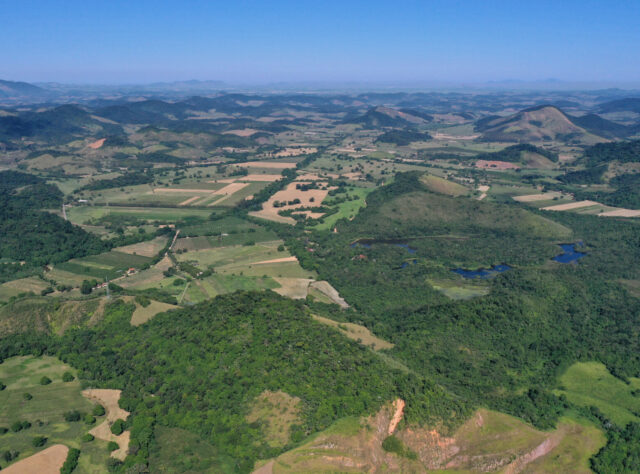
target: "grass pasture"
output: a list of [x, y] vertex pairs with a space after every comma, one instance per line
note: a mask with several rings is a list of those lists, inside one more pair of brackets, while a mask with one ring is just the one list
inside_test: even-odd
[[129, 216], [148, 221], [171, 224], [189, 217], [195, 217], [205, 219], [209, 218], [215, 211], [211, 209], [192, 208], [187, 206], [185, 207], [168, 208], [164, 207], [108, 206], [75, 206], [67, 210], [67, 214], [70, 221], [75, 224], [81, 224], [86, 223], [91, 219], [99, 219], [108, 215], [121, 216]]
[[50, 286], [49, 283], [34, 277], [29, 277], [4, 283], [0, 285], [0, 300], [6, 300], [11, 297], [26, 292], [32, 292], [37, 295], [39, 295], [41, 291]]
[[148, 306], [144, 307], [137, 304], [135, 310], [132, 315], [131, 322], [132, 326], [137, 326], [143, 324], [158, 314], [164, 312], [177, 308], [177, 306], [157, 301], [152, 300]]
[[333, 227], [337, 221], [343, 218], [352, 219], [360, 210], [366, 206], [366, 196], [375, 188], [367, 188], [356, 187], [348, 189], [348, 194], [352, 196], [356, 196], [357, 200], [348, 200], [337, 205], [338, 209], [338, 212], [324, 218], [323, 221], [313, 228], [321, 230], [328, 229]]
[[166, 236], [160, 236], [148, 241], [138, 243], [114, 249], [116, 251], [127, 254], [138, 255], [146, 257], [154, 257], [164, 248], [167, 243], [168, 239]]
[[464, 300], [487, 295], [490, 291], [490, 287], [488, 285], [481, 282], [472, 283], [468, 282], [462, 282], [454, 280], [429, 280], [428, 283], [434, 288], [453, 300]]
[[559, 379], [560, 387], [555, 393], [563, 394], [573, 403], [586, 407], [595, 406], [610, 419], [621, 427], [630, 422], [640, 422], [640, 379], [636, 378], [629, 378], [630, 384], [626, 384], [621, 380], [611, 375], [605, 366], [598, 362], [581, 362], [573, 364]]
[[127, 269], [131, 267], [137, 268], [149, 262], [150, 258], [139, 255], [135, 255], [116, 251], [112, 251], [78, 259], [74, 259], [57, 265], [56, 268], [64, 271], [81, 275], [97, 279], [101, 281], [105, 278], [114, 279], [124, 275]]
[[431, 174], [424, 174], [420, 180], [430, 191], [455, 197], [469, 194], [469, 189], [462, 185]]
[[[7, 359], [0, 366], [0, 379], [7, 385], [6, 389], [0, 392], [0, 426], [8, 426], [15, 421], [30, 421], [32, 426], [16, 433], [11, 431], [0, 436], [0, 440], [3, 450], [12, 449], [21, 452], [17, 460], [21, 460], [48, 447], [58, 443], [81, 449], [80, 468], [77, 472], [106, 472], [106, 462], [108, 455], [105, 442], [97, 440], [90, 443], [84, 443], [79, 439], [91, 428], [82, 421], [74, 422], [66, 422], [63, 417], [64, 412], [74, 410], [90, 412], [93, 406], [81, 393], [81, 385], [77, 379], [71, 382], [62, 382], [62, 373], [69, 371], [75, 376], [75, 370], [52, 357], [39, 357], [27, 356]], [[39, 448], [34, 448], [31, 441], [34, 436], [43, 436], [47, 438], [46, 444]], [[40, 380], [45, 375], [53, 381], [47, 385], [41, 385]], [[4, 469], [8, 464], [1, 458], [0, 465]], [[32, 394], [30, 400], [25, 399], [24, 393]]]

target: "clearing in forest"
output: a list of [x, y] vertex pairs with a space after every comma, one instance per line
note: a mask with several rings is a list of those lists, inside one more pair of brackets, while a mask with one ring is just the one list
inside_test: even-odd
[[290, 441], [290, 433], [292, 425], [299, 422], [300, 408], [299, 406], [301, 401], [298, 397], [293, 397], [286, 393], [281, 391], [272, 392], [267, 390], [261, 393], [252, 404], [251, 409], [247, 417], [247, 422], [252, 423], [259, 422], [264, 435], [268, 444], [272, 447], [281, 448], [287, 445]]
[[104, 422], [92, 429], [89, 433], [98, 439], [106, 441], [114, 441], [119, 445], [119, 449], [112, 452], [111, 456], [117, 459], [124, 460], [127, 455], [130, 438], [130, 431], [126, 430], [116, 437], [111, 431], [111, 426], [116, 420], [121, 419], [125, 422], [130, 413], [119, 407], [118, 401], [121, 395], [121, 390], [107, 389], [88, 389], [81, 392], [85, 397], [102, 405], [106, 411], [106, 418]]
[[136, 326], [143, 324], [154, 317], [157, 314], [168, 311], [172, 309], [178, 308], [178, 306], [153, 300], [145, 307], [136, 303], [136, 309], [133, 313], [130, 321], [131, 325]]
[[357, 324], [337, 321], [317, 315], [313, 315], [313, 318], [317, 321], [337, 329], [340, 332], [347, 337], [360, 343], [366, 346], [370, 346], [375, 350], [390, 349], [394, 347], [394, 344], [379, 338], [372, 334], [370, 330], [363, 326]]

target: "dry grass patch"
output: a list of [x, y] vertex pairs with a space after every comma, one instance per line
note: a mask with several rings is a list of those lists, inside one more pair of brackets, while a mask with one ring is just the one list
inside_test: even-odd
[[113, 250], [125, 253], [139, 255], [147, 257], [154, 257], [164, 248], [167, 242], [167, 237], [157, 237], [151, 240], [116, 248]]
[[537, 194], [527, 195], [513, 196], [513, 200], [520, 202], [532, 202], [548, 200], [556, 198], [562, 198], [563, 194], [559, 192], [550, 192]]
[[428, 174], [430, 175], [423, 175], [420, 180], [430, 191], [455, 197], [468, 194], [469, 193], [469, 189], [457, 183], [452, 182], [440, 177]]
[[297, 148], [289, 147], [274, 154], [273, 156], [278, 157], [285, 157], [296, 156], [315, 153], [317, 152], [317, 148], [313, 147], [305, 147]]
[[297, 167], [296, 163], [286, 162], [262, 161], [253, 161], [251, 162], [239, 163], [235, 164], [236, 166], [252, 168], [278, 169], [291, 169]]
[[223, 134], [230, 134], [242, 137], [248, 137], [253, 135], [259, 132], [258, 130], [249, 128], [244, 128], [246, 129], [227, 130], [229, 131], [223, 132]]
[[178, 204], [180, 206], [185, 206], [190, 204], [199, 199], [200, 199], [200, 196], [194, 196], [183, 201]]
[[67, 457], [69, 449], [66, 445], [57, 444], [45, 449], [2, 470], [2, 472], [9, 474], [59, 474], [62, 467]]
[[555, 211], [564, 211], [576, 209], [593, 206], [599, 206], [600, 204], [596, 202], [588, 200], [573, 202], [569, 203], [556, 205], [552, 206], [543, 207], [542, 210]]
[[275, 281], [280, 284], [280, 288], [275, 288], [273, 291], [283, 296], [295, 299], [303, 299], [307, 297], [309, 286], [314, 280], [313, 279], [299, 278], [294, 278], [274, 277]]
[[282, 178], [282, 175], [272, 174], [250, 174], [239, 179], [242, 181], [265, 182], [271, 182], [276, 181]]
[[313, 318], [317, 321], [337, 329], [344, 335], [349, 338], [356, 341], [365, 346], [370, 346], [375, 350], [390, 349], [394, 347], [394, 344], [379, 338], [372, 334], [366, 327], [352, 323], [342, 323], [317, 315], [313, 315]]
[[598, 215], [605, 217], [640, 217], [640, 210], [621, 209], [622, 208], [611, 211], [604, 212]]
[[282, 447], [288, 444], [290, 437], [290, 430], [292, 425], [299, 421], [300, 407], [300, 399], [281, 391], [274, 392], [270, 391], [265, 391], [257, 397], [253, 404], [250, 413], [246, 416], [249, 423], [259, 422], [268, 444], [273, 447]]
[[266, 260], [252, 263], [252, 265], [268, 264], [273, 263], [294, 262], [298, 262], [298, 260], [296, 256], [288, 256], [290, 257], [276, 258], [278, 259]]
[[229, 196], [246, 187], [250, 184], [247, 183], [239, 182], [234, 182], [228, 184], [222, 188], [214, 191], [213, 194], [227, 196]]
[[178, 308], [178, 306], [153, 300], [148, 306], [144, 307], [140, 305], [136, 304], [136, 309], [132, 315], [131, 322], [130, 320], [131, 325], [136, 326], [143, 324], [152, 318], [156, 315], [160, 313], [168, 311], [172, 309]]

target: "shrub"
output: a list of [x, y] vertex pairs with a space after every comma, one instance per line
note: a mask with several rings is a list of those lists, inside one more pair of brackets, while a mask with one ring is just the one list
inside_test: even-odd
[[93, 415], [89, 414], [86, 414], [84, 418], [84, 422], [89, 425], [95, 424], [96, 420], [96, 419]]
[[47, 385], [52, 383], [52, 380], [46, 376], [43, 376], [40, 380], [39, 384], [40, 383], [42, 385]]
[[6, 386], [1, 380], [0, 382], [0, 391], [4, 390], [6, 387]]
[[31, 423], [27, 421], [17, 421], [12, 424], [10, 428], [12, 432], [18, 432], [22, 430], [27, 429], [31, 427]]
[[93, 407], [92, 414], [95, 416], [101, 416], [105, 415], [106, 412], [105, 409], [102, 405], [98, 404], [97, 404]]
[[7, 450], [5, 451], [4, 451], [2, 456], [5, 461], [9, 462], [18, 457], [20, 453], [18, 451], [14, 450]]
[[118, 471], [120, 467], [123, 463], [119, 460], [114, 458], [109, 458], [109, 459], [106, 464], [107, 464], [107, 468], [108, 472], [118, 472]]
[[148, 307], [151, 302], [151, 300], [146, 296], [142, 295], [138, 295], [135, 297], [135, 301], [143, 307]]
[[92, 291], [92, 287], [91, 283], [87, 280], [83, 280], [83, 281], [80, 288], [81, 293], [86, 295], [91, 293]]
[[67, 371], [66, 373], [65, 371], [62, 377], [63, 382], [71, 382], [76, 379], [75, 378], [72, 373]]
[[63, 415], [65, 421], [70, 422], [75, 422], [79, 421], [82, 417], [82, 415], [79, 411], [75, 410], [70, 410], [72, 411], [65, 412]]
[[92, 434], [88, 433], [87, 433], [81, 437], [82, 442], [90, 442], [94, 440], [95, 438]]
[[396, 454], [399, 456], [414, 460], [417, 459], [417, 454], [411, 450], [399, 439], [392, 435], [385, 438], [382, 444], [382, 447], [385, 451]]
[[65, 462], [60, 470], [60, 474], [69, 474], [74, 471], [77, 466], [81, 451], [75, 448], [71, 448], [69, 451]]
[[10, 430], [6, 427], [0, 427], [0, 435], [7, 433]]
[[35, 447], [40, 447], [45, 445], [47, 441], [47, 438], [43, 436], [35, 436], [32, 440], [32, 445]]
[[111, 426], [111, 431], [114, 435], [118, 436], [119, 435], [124, 431], [125, 427], [125, 422], [121, 419], [117, 419]]
[[119, 444], [113, 441], [110, 441], [107, 446], [108, 451], [111, 452], [119, 449]]
[[29, 393], [24, 393], [23, 396], [24, 399], [28, 401], [32, 399], [34, 397]]

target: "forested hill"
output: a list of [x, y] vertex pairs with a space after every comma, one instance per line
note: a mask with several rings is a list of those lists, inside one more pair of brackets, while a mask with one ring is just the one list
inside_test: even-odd
[[42, 210], [56, 208], [62, 205], [62, 194], [58, 188], [33, 175], [12, 171], [2, 171], [0, 175], [0, 252], [0, 258], [6, 261], [0, 265], [0, 281], [17, 274], [29, 272], [32, 268], [51, 263], [61, 262], [71, 258], [104, 251], [108, 243], [55, 215]]
[[[34, 334], [0, 339], [0, 360], [15, 355], [42, 351], [56, 355], [78, 369], [81, 377], [96, 385], [123, 389], [120, 406], [132, 412], [130, 454], [122, 471], [146, 465], [155, 424], [190, 430], [216, 446], [218, 472], [250, 472], [256, 459], [270, 459], [343, 416], [372, 414], [384, 403], [396, 397], [406, 400], [406, 419], [411, 422], [428, 422], [432, 424], [454, 424], [467, 415], [466, 407], [427, 379], [391, 368], [372, 351], [313, 320], [303, 303], [284, 298], [274, 293], [239, 292], [191, 307], [160, 315], [142, 326], [134, 327], [128, 324], [135, 306], [117, 300], [107, 306], [103, 322], [98, 327], [69, 330], [60, 338]], [[265, 391], [282, 391], [301, 400], [300, 416], [292, 427], [291, 440], [287, 446], [275, 449], [268, 444], [260, 424], [248, 422], [246, 416], [254, 399]]]

